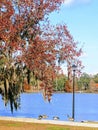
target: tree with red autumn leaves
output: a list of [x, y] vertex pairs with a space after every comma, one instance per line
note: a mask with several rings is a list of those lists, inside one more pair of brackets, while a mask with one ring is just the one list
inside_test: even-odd
[[1, 88], [1, 93], [6, 105], [10, 100], [11, 109], [13, 112], [13, 108], [17, 108], [19, 104], [19, 95], [22, 89], [24, 81], [24, 78], [27, 78], [28, 84], [30, 84], [30, 78], [31, 73], [33, 74], [35, 78], [41, 81], [40, 85], [44, 92], [45, 99], [51, 100], [51, 98], [53, 91], [53, 82], [55, 78], [57, 71], [61, 70], [60, 66], [57, 66], [57, 62], [61, 63], [62, 61], [65, 62], [70, 63], [71, 66], [72, 61], [77, 61], [77, 65], [81, 67], [81, 63], [79, 60], [75, 60], [80, 56], [82, 51], [77, 49], [77, 44], [73, 39], [65, 24], [61, 25], [52, 26], [49, 21], [48, 18], [50, 13], [54, 11], [58, 10], [63, 1], [63, 0], [28, 0], [1, 0], [0, 3], [0, 83], [1, 81], [3, 85]]

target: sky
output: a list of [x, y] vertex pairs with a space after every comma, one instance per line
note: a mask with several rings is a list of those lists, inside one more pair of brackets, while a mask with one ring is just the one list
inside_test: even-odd
[[93, 75], [98, 73], [98, 0], [65, 0], [64, 4], [62, 5], [60, 10], [59, 13], [55, 12], [50, 15], [50, 17], [49, 17], [52, 24], [59, 24], [64, 23], [67, 25], [68, 29], [73, 37], [74, 39], [74, 40], [79, 42], [79, 47], [82, 47], [83, 53], [83, 54], [80, 58], [82, 61], [82, 63], [84, 67], [85, 68], [81, 71], [88, 74], [92, 74]]

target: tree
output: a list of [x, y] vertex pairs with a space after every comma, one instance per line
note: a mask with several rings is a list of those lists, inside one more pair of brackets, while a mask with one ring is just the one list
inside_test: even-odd
[[67, 79], [68, 78], [64, 75], [62, 74], [58, 74], [60, 75], [57, 75], [54, 81], [54, 90], [57, 91], [64, 91], [65, 87], [65, 83]]
[[94, 75], [93, 79], [95, 83], [98, 83], [98, 74]]
[[3, 84], [2, 91], [3, 100], [7, 102], [5, 104], [10, 101], [12, 112], [14, 107], [17, 108], [19, 103], [17, 105], [17, 98], [18, 98], [23, 86], [24, 80], [24, 78], [27, 78], [28, 84], [30, 84], [31, 72], [34, 76], [36, 80], [37, 79], [41, 81], [41, 87], [44, 91], [44, 95], [47, 100], [50, 101], [52, 95], [53, 89], [53, 84], [55, 77], [57, 73], [56, 72], [60, 70], [60, 65], [58, 68], [57, 63], [57, 61], [67, 61], [68, 59], [72, 60], [77, 58], [81, 53], [82, 52], [77, 50], [77, 43], [75, 43], [72, 37], [65, 24], [63, 25], [58, 25], [54, 26], [50, 25], [49, 21], [48, 20], [48, 15], [52, 12], [59, 9], [60, 6], [62, 2], [62, 0], [51, 0], [47, 1], [41, 0], [36, 0], [32, 2], [31, 0], [1, 0], [0, 3], [0, 59], [1, 59], [0, 63], [0, 67], [0, 71], [3, 75], [0, 75], [0, 82], [1, 80]]
[[67, 80], [65, 84], [65, 92], [72, 92], [72, 89], [69, 83], [69, 80]]
[[87, 73], [83, 73], [79, 79], [78, 82], [79, 89], [81, 89], [88, 90], [89, 88], [89, 84], [91, 79], [89, 75]]

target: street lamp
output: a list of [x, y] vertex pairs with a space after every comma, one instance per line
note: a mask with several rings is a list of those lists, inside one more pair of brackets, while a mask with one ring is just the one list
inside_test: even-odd
[[73, 75], [73, 92], [72, 105], [72, 118], [74, 122], [75, 116], [75, 72], [77, 68], [78, 67], [74, 64], [72, 65]]

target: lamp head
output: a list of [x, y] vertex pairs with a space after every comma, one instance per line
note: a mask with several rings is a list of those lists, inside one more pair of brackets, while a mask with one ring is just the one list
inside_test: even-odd
[[74, 63], [72, 66], [73, 71], [76, 71], [77, 67]]

